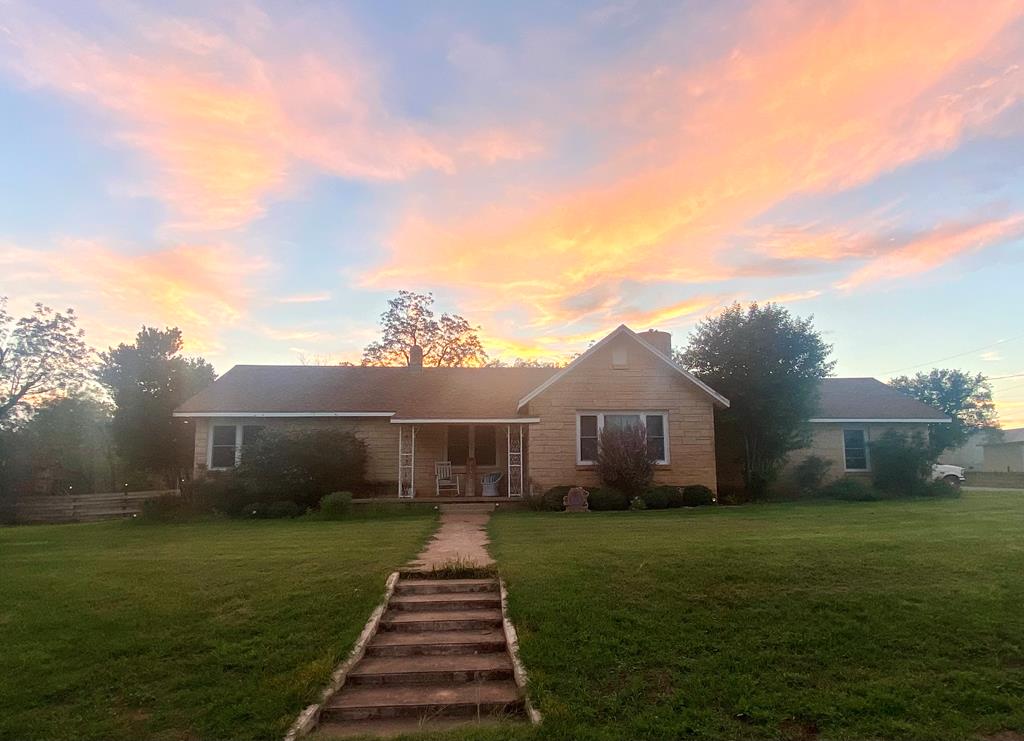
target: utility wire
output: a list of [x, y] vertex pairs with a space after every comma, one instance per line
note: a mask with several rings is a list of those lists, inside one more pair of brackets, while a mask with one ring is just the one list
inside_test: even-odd
[[990, 344], [960, 353], [913, 365], [882, 372], [883, 375], [918, 368], [971, 354], [1012, 341], [1022, 338], [1024, 334], [1021, 334], [1002, 339]]

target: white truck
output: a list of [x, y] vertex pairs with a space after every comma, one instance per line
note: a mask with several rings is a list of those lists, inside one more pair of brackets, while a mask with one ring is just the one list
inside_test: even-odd
[[933, 464], [931, 471], [931, 481], [941, 481], [954, 488], [959, 488], [965, 480], [964, 468], [959, 466], [940, 464]]

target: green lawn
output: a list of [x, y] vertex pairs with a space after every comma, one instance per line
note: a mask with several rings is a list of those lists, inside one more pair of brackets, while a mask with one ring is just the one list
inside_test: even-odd
[[334, 665], [349, 649], [383, 592], [386, 574], [415, 554], [434, 527], [433, 515], [416, 515], [342, 522], [280, 521], [209, 522], [186, 525], [148, 525], [136, 522], [9, 528], [0, 529], [0, 739], [185, 739], [277, 738], [325, 683]]
[[731, 508], [587, 514], [502, 514], [491, 520], [492, 547], [509, 586], [512, 616], [520, 632], [522, 654], [545, 725], [519, 735], [547, 739], [800, 738], [949, 740], [1024, 729], [1024, 493], [969, 492], [959, 500], [858, 503], [779, 504]]

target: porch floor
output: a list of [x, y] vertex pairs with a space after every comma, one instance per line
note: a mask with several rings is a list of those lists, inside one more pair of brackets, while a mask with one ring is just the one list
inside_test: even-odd
[[383, 502], [397, 502], [451, 504], [470, 503], [474, 504], [487, 503], [494, 504], [515, 503], [524, 501], [522, 497], [495, 496], [497, 497], [471, 496], [447, 497], [444, 496], [424, 495], [411, 498], [400, 498], [396, 496], [367, 498], [352, 498], [352, 504], [365, 504]]

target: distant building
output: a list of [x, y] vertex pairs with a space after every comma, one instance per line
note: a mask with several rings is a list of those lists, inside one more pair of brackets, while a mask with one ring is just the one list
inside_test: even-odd
[[988, 471], [1013, 472], [1024, 472], [1024, 427], [1000, 431], [1002, 435], [994, 435], [982, 445], [983, 451], [983, 462], [981, 470]]
[[938, 462], [943, 464], [960, 466], [968, 470], [984, 470], [984, 445], [990, 441], [997, 442], [1004, 431], [996, 429], [988, 429], [976, 432], [970, 435], [966, 442], [961, 446], [944, 451], [939, 457]]

